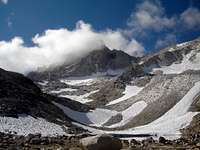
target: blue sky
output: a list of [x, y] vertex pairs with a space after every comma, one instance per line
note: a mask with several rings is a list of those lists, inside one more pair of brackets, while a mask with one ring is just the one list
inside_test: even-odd
[[[15, 36], [19, 36], [23, 38], [26, 44], [30, 44], [31, 38], [38, 33], [42, 33], [48, 29], [58, 29], [62, 27], [65, 27], [69, 29], [73, 29], [77, 21], [82, 20], [87, 23], [91, 24], [95, 30], [103, 30], [109, 28], [114, 30], [119, 28], [122, 29], [127, 29], [127, 21], [130, 17], [131, 13], [133, 13], [140, 4], [145, 1], [138, 0], [72, 0], [7, 0], [9, 1], [3, 0], [0, 6], [0, 40], [10, 40]], [[139, 35], [135, 36], [135, 34], [131, 35], [135, 38], [144, 46], [146, 50], [152, 50], [163, 46], [156, 46], [156, 42], [160, 39], [164, 41], [166, 36], [171, 36], [171, 38], [179, 42], [188, 40], [193, 39], [199, 36], [200, 30], [194, 29], [181, 29], [181, 31], [176, 31], [172, 30], [155, 32], [150, 30], [145, 30], [145, 36]], [[161, 7], [165, 9], [164, 15], [168, 17], [177, 16], [182, 13], [190, 7], [200, 9], [200, 0], [164, 0], [159, 2], [161, 3]], [[159, 1], [156, 1], [148, 1], [155, 4]], [[167, 34], [173, 34], [174, 36]]]

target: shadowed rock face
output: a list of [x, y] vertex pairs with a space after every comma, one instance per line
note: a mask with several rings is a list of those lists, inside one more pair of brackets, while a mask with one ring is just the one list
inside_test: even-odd
[[[0, 107], [1, 105], [0, 110], [1, 114], [10, 115], [12, 115], [22, 113], [27, 113], [31, 110], [29, 109], [32, 108], [37, 107], [38, 102], [41, 98], [42, 100], [42, 93], [40, 89], [30, 80], [26, 78], [22, 75], [17, 73], [12, 72], [8, 72], [4, 70], [0, 69]], [[39, 96], [39, 100], [38, 98]]]
[[34, 117], [41, 117], [46, 119], [49, 121], [53, 122], [57, 122], [57, 119], [59, 119], [66, 122], [67, 125], [70, 125], [71, 119], [70, 119], [64, 114], [62, 110], [61, 110], [52, 103], [52, 101], [54, 101], [58, 103], [62, 103], [65, 106], [67, 106], [72, 109], [79, 111], [87, 111], [89, 110], [88, 106], [70, 100], [66, 98], [59, 98], [46, 94], [42, 93], [40, 89], [29, 79], [20, 74], [12, 72], [9, 72], [2, 69], [0, 69], [0, 115], [3, 116], [17, 117], [22, 114], [25, 115], [30, 115]]
[[49, 79], [54, 80], [58, 78], [62, 78], [70, 76], [82, 76], [91, 75], [98, 72], [106, 72], [109, 70], [121, 70], [126, 68], [132, 64], [132, 63], [136, 63], [138, 60], [137, 58], [130, 56], [127, 54], [121, 51], [115, 50], [110, 50], [106, 47], [105, 47], [101, 50], [97, 50], [92, 52], [85, 57], [81, 59], [75, 63], [70, 65], [65, 65], [59, 66], [55, 68], [40, 72], [32, 72], [28, 74], [28, 78], [29, 77], [35, 81], [41, 80], [44, 79]]

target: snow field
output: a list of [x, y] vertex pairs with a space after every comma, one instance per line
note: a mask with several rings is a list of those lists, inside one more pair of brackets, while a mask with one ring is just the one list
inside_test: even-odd
[[29, 134], [34, 134], [41, 133], [42, 136], [53, 136], [64, 135], [66, 134], [60, 125], [59, 125], [52, 123], [49, 122], [42, 118], [33, 118], [32, 116], [26, 115], [22, 115], [17, 118], [9, 117], [0, 117], [0, 132], [15, 132], [19, 135], [23, 135], [25, 136]]

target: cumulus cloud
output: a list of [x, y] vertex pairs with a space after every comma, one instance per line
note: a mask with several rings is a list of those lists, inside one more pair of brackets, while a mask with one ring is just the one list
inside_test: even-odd
[[172, 14], [171, 16], [167, 16], [165, 9], [162, 5], [162, 1], [158, 0], [152, 0], [154, 1], [147, 0], [140, 3], [139, 2], [133, 10], [127, 22], [127, 28], [122, 32], [128, 36], [137, 38], [145, 42], [146, 38], [154, 38], [155, 42], [154, 48], [158, 49], [161, 48], [165, 47], [177, 41], [177, 37], [181, 37], [182, 35], [180, 34], [191, 32], [195, 30], [199, 30], [200, 28], [200, 10], [197, 8], [193, 7], [189, 7], [179, 14]]
[[131, 55], [143, 55], [144, 48], [134, 39], [129, 40], [119, 31], [108, 30], [99, 32], [93, 30], [90, 24], [87, 24], [82, 21], [79, 21], [76, 26], [75, 29], [71, 30], [65, 28], [54, 30], [47, 30], [41, 35], [37, 34], [32, 40], [35, 46], [29, 47], [24, 46], [24, 42], [22, 38], [18, 37], [13, 38], [11, 41], [0, 41], [0, 68], [2, 68], [13, 71], [24, 73], [31, 71], [36, 70], [40, 67], [45, 67], [54, 66], [58, 64], [66, 63], [70, 63], [79, 58], [84, 56], [90, 52], [94, 50], [101, 49], [104, 45], [112, 49], [124, 50], [126, 52]]
[[191, 7], [187, 9], [182, 13], [180, 17], [181, 21], [181, 24], [185, 25], [183, 26], [186, 27], [188, 29], [192, 29], [197, 27], [198, 29], [200, 25], [200, 12], [197, 8]]
[[8, 0], [0, 0], [3, 4], [7, 4], [8, 2]]
[[130, 29], [132, 29], [131, 31], [134, 33], [141, 33], [147, 30], [152, 30], [156, 32], [159, 32], [164, 29], [169, 28], [173, 28], [176, 24], [175, 17], [170, 17], [172, 18], [167, 17], [165, 13], [165, 9], [164, 9], [159, 1], [153, 2], [148, 1], [144, 1], [143, 3], [138, 4], [135, 10], [136, 11], [133, 11], [129, 19], [128, 20], [127, 24]]
[[108, 30], [106, 32], [102, 32], [100, 35], [100, 39], [102, 39], [103, 43], [109, 48], [112, 50], [113, 49], [122, 50], [128, 54], [132, 56], [142, 56], [144, 53], [144, 47], [137, 41], [133, 38], [130, 40], [123, 35], [120, 31], [116, 31]]
[[200, 29], [200, 13], [199, 9], [198, 9], [194, 7], [189, 7], [176, 17], [176, 26], [169, 31], [165, 33], [163, 33], [162, 37], [157, 39], [155, 46], [156, 49], [162, 48], [172, 44], [175, 44], [177, 40], [177, 38], [179, 35], [180, 37], [183, 32], [191, 32], [191, 31]]

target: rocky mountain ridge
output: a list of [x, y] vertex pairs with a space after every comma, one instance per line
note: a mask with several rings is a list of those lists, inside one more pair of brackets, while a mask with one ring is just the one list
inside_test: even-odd
[[36, 80], [49, 79], [53, 80], [57, 78], [64, 78], [72, 76], [76, 76], [77, 77], [82, 76], [86, 76], [94, 74], [99, 74], [116, 75], [120, 74], [129, 66], [134, 63], [138, 63], [138, 59], [135, 57], [130, 56], [127, 54], [121, 51], [116, 50], [112, 50], [112, 51], [106, 47], [104, 47], [104, 48], [100, 50], [96, 50], [88, 54], [88, 55], [73, 63], [68, 65], [62, 65], [55, 68], [44, 70], [45, 71], [32, 72], [28, 74], [28, 77], [36, 81]]

